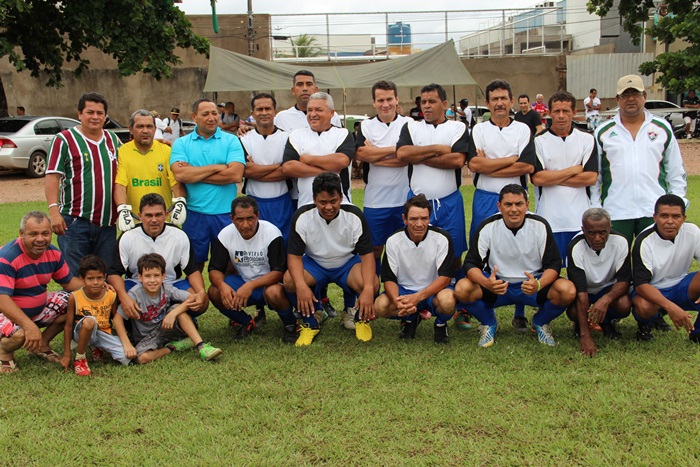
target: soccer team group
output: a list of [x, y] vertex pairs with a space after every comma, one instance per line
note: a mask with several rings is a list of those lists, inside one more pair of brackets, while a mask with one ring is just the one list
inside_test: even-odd
[[[293, 76], [294, 107], [277, 113], [275, 97], [263, 92], [250, 101], [255, 127], [237, 135], [223, 130], [216, 103], [202, 98], [191, 106], [196, 130], [169, 143], [155, 139], [156, 121], [146, 109], [134, 112], [129, 122], [133, 140], [122, 145], [115, 135], [103, 129], [109, 103], [100, 93], [85, 93], [78, 104], [80, 125], [57, 135], [51, 146], [46, 179], [47, 212], [31, 211], [22, 218], [19, 238], [0, 248], [0, 373], [17, 372], [13, 353], [20, 348], [81, 375], [90, 375], [87, 353], [97, 360], [108, 353], [115, 361], [146, 363], [173, 352], [196, 349], [203, 360], [216, 359], [223, 351], [204, 342], [198, 331], [198, 318], [212, 304], [230, 320], [235, 339], [243, 339], [266, 321], [265, 306], [279, 314], [284, 342], [310, 346], [325, 320], [337, 314], [360, 341], [372, 340], [371, 322], [377, 318], [396, 319], [401, 324], [400, 339], [413, 339], [421, 321], [433, 319], [434, 342], [448, 343], [448, 321], [454, 318], [458, 329], [470, 329], [474, 318], [480, 322], [478, 346], [487, 348], [496, 342], [496, 307], [516, 305], [512, 325], [516, 332], [533, 332], [542, 344], [556, 345], [549, 323], [565, 312], [574, 323], [582, 353], [592, 356], [598, 351], [590, 332], [598, 327], [609, 340], [622, 338], [616, 323], [632, 313], [638, 324], [637, 339], [648, 342], [654, 329], [671, 329], [663, 315], [689, 332], [691, 342], [700, 342], [700, 324], [686, 311], [698, 308], [700, 281], [689, 269], [693, 258], [700, 259], [700, 229], [685, 221], [687, 183], [679, 147], [667, 122], [643, 109], [646, 96], [640, 76], [626, 75], [617, 83], [618, 114], [589, 134], [573, 128], [576, 100], [569, 92], [556, 92], [549, 98], [550, 127], [535, 134], [529, 126], [509, 117], [515, 99], [508, 82], [494, 79], [485, 90], [490, 119], [469, 129], [469, 121], [447, 120], [448, 101], [444, 87], [433, 83], [420, 89], [420, 121], [398, 114], [398, 90], [391, 81], [379, 81], [370, 90], [377, 115], [362, 122], [355, 135], [341, 127], [331, 96], [317, 90], [313, 73], [303, 70]], [[363, 211], [352, 204], [349, 167], [354, 158], [363, 163], [365, 183]], [[463, 195], [459, 191], [464, 165], [471, 171], [475, 188], [468, 248]], [[340, 314], [331, 307], [326, 290], [331, 282], [341, 287], [344, 306]], [[53, 352], [49, 343], [63, 330], [64, 355]], [[536, 211], [532, 213], [526, 183], [535, 185]], [[202, 272], [207, 261], [211, 287], [206, 290]], [[64, 287], [62, 291], [46, 292], [51, 279]], [[536, 309], [529, 323], [524, 306]], [[244, 196], [238, 196], [236, 184], [243, 181]], [[244, 309], [256, 305], [255, 317]], [[50, 245], [55, 233], [60, 248]]]

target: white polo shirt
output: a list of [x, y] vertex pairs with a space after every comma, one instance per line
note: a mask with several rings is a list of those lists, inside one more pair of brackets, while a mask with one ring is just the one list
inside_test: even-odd
[[[512, 120], [506, 127], [500, 128], [490, 120], [474, 125], [471, 136], [472, 142], [468, 156], [469, 161], [475, 157], [477, 148], [483, 150], [486, 158], [495, 159], [510, 157], [515, 155], [519, 156], [518, 162], [523, 162], [533, 165], [535, 164], [535, 151], [530, 128], [526, 124]], [[474, 172], [472, 176], [474, 186], [479, 189], [493, 193], [499, 193], [502, 188], [509, 184], [517, 184], [527, 187], [527, 176], [504, 178], [494, 177]]]
[[[567, 137], [559, 137], [550, 130], [543, 132], [536, 136], [534, 140], [536, 153], [535, 173], [545, 170], [560, 170], [575, 166], [582, 166], [584, 171], [597, 173], [598, 165], [597, 150], [593, 136], [589, 134], [573, 128], [571, 132]], [[544, 217], [549, 223], [554, 232], [576, 232], [580, 231], [581, 217], [584, 211], [590, 207], [589, 187], [581, 187], [577, 188], [560, 185], [535, 188], [537, 194], [536, 213]]]
[[611, 232], [603, 249], [599, 252], [594, 251], [587, 242], [583, 233], [576, 235], [569, 244], [568, 249], [567, 276], [576, 286], [577, 293], [586, 293], [595, 294], [617, 282], [623, 282], [632, 283], [631, 263], [628, 243], [625, 237], [615, 232]]
[[612, 220], [636, 219], [653, 216], [655, 202], [663, 194], [676, 194], [685, 200], [687, 186], [686, 175], [678, 143], [665, 119], [653, 115], [645, 110], [645, 119], [635, 139], [622, 124], [619, 114], [599, 126], [595, 133], [599, 157], [599, 174], [597, 184], [591, 188], [591, 205], [595, 207], [604, 207], [610, 214]]
[[649, 284], [659, 289], [672, 287], [677, 284], [687, 275], [693, 259], [700, 260], [700, 229], [692, 223], [684, 222], [675, 239], [671, 241], [663, 239], [659, 234], [655, 224], [651, 225], [636, 237], [633, 248], [632, 255], [633, 279], [635, 287], [645, 284]]
[[[427, 146], [436, 144], [449, 146], [453, 152], [460, 152], [466, 155], [469, 150], [469, 133], [463, 122], [447, 120], [439, 124], [431, 124], [424, 121], [417, 121], [409, 120], [402, 129], [397, 146], [397, 151], [400, 147], [408, 145], [419, 146]], [[461, 184], [461, 168], [455, 169], [442, 169], [430, 167], [424, 164], [411, 164], [409, 168], [409, 185], [414, 194], [423, 194], [430, 200], [443, 198], [455, 192]]]
[[[364, 206], [372, 208], [382, 208], [402, 206], [406, 201], [409, 190], [408, 167], [386, 167], [363, 163], [366, 184], [365, 189]], [[397, 114], [395, 119], [387, 124], [381, 121], [377, 116], [362, 121], [356, 140], [356, 148], [363, 147], [367, 139], [375, 147], [382, 147], [395, 146], [398, 142], [401, 130], [406, 123], [413, 120], [411, 118], [402, 116]]]
[[[276, 127], [272, 134], [267, 136], [263, 136], [255, 129], [248, 132], [241, 138], [241, 142], [246, 155], [250, 157], [254, 163], [264, 165], [281, 164], [283, 160], [284, 149], [288, 140], [289, 134], [277, 128]], [[289, 191], [288, 185], [286, 180], [271, 182], [255, 180], [246, 178], [243, 190], [244, 193], [259, 198], [275, 198], [281, 196]]]
[[408, 290], [416, 292], [423, 290], [439, 277], [452, 277], [454, 257], [452, 241], [447, 231], [433, 226], [429, 226], [425, 238], [417, 243], [410, 239], [405, 229], [396, 232], [387, 239], [383, 258], [381, 276], [383, 282], [393, 282]]
[[[291, 132], [300, 128], [305, 128], [309, 126], [307, 118], [306, 112], [298, 109], [295, 105], [286, 110], [284, 110], [276, 114], [274, 120], [275, 126], [287, 132]], [[338, 127], [343, 127], [337, 113], [335, 113], [331, 119], [331, 124]]]

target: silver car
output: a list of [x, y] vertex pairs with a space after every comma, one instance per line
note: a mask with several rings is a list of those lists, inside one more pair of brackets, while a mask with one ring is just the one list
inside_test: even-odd
[[12, 117], [0, 118], [0, 169], [11, 170], [25, 170], [29, 177], [37, 178], [45, 175], [47, 164], [47, 158], [52, 140], [57, 133], [80, 124], [78, 120], [62, 117], [46, 117], [26, 116], [24, 117]]

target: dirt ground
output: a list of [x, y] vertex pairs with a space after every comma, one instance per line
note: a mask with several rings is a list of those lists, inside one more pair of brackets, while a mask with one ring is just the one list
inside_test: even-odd
[[[0, 204], [27, 201], [41, 201], [45, 200], [44, 193], [44, 179], [32, 179], [28, 178], [21, 172], [10, 172], [0, 171]], [[679, 142], [685, 165], [686, 170], [688, 175], [700, 175], [700, 141], [696, 140], [683, 140]], [[353, 187], [358, 188], [363, 186], [362, 180], [353, 180]], [[470, 178], [465, 177], [464, 183], [470, 183]]]

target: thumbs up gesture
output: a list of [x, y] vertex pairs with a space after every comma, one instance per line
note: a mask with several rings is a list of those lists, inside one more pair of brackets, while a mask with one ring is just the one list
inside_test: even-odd
[[494, 265], [492, 272], [487, 281], [486, 288], [493, 293], [497, 295], [503, 295], [506, 293], [508, 286], [508, 282], [504, 282], [504, 281], [497, 278], [498, 267]]
[[528, 280], [523, 282], [521, 286], [521, 290], [528, 295], [534, 294], [538, 292], [540, 288], [540, 284], [538, 280], [530, 273], [524, 270], [524, 274], [528, 277]]

